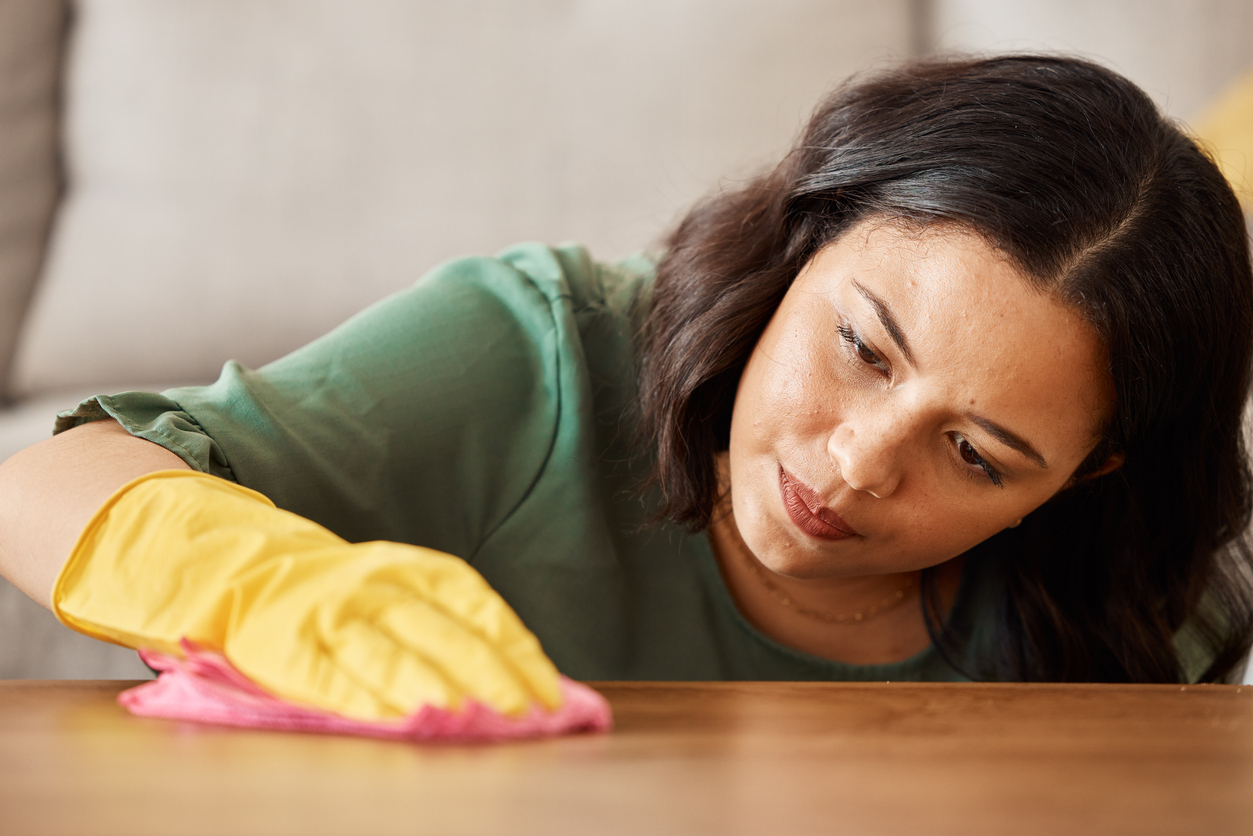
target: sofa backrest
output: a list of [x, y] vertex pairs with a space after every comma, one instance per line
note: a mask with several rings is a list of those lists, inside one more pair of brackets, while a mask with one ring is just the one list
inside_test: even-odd
[[910, 53], [912, 0], [631, 0], [478, 0], [468, 3], [367, 0], [82, 0], [76, 4], [67, 65], [64, 152], [69, 184], [43, 277], [22, 338], [12, 390], [24, 396], [62, 387], [212, 379], [228, 357], [259, 365], [305, 342], [448, 257], [495, 250], [519, 240], [582, 240], [607, 259], [652, 245], [678, 212], [725, 177], [741, 178], [778, 159], [823, 91], [851, 73]]
[[0, 399], [9, 391], [7, 377], [19, 329], [42, 264], [48, 232], [52, 223], [60, 186], [57, 145], [59, 95], [65, 15], [65, 5], [54, 0], [6, 0], [0, 3]]

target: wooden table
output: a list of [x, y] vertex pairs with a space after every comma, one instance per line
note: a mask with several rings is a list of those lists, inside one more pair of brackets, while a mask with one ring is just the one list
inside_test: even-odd
[[490, 746], [418, 746], [351, 738], [243, 731], [129, 717], [113, 700], [127, 682], [0, 682], [0, 834], [323, 834], [702, 834], [1253, 834], [1253, 687], [721, 683], [709, 684], [637, 683], [598, 685], [615, 707], [615, 733]]

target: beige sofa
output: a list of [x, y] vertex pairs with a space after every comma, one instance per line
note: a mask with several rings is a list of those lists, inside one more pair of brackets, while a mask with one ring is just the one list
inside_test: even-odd
[[[53, 414], [92, 393], [211, 380], [228, 357], [257, 366], [299, 345], [450, 256], [495, 250], [519, 240], [580, 240], [607, 259], [649, 246], [682, 208], [726, 178], [744, 177], [780, 154], [821, 92], [849, 73], [928, 49], [949, 30], [963, 32], [960, 46], [997, 46], [995, 29], [984, 44], [956, 24], [979, 3], [906, 0], [422, 0], [0, 0], [0, 398], [0, 460], [49, 434]], [[0, 580], [0, 677], [128, 677], [145, 675], [133, 654], [76, 636]]]

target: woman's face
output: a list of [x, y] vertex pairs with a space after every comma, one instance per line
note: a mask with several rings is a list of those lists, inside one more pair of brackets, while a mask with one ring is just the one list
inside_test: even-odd
[[944, 562], [1020, 519], [1062, 489], [1093, 446], [1113, 396], [1098, 339], [1077, 313], [1031, 288], [1005, 259], [976, 235], [952, 226], [935, 225], [921, 231], [874, 219], [859, 224], [816, 254], [800, 273], [751, 354], [738, 388], [731, 426], [729, 460], [733, 518], [746, 546], [770, 570], [800, 579], [910, 571]]

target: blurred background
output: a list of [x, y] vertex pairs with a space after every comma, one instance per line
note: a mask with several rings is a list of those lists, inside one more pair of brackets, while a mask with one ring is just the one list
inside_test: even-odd
[[[853, 73], [881, 68], [903, 58], [949, 51], [1051, 50], [1100, 59], [1139, 83], [1173, 116], [1204, 127], [1227, 146], [1233, 180], [1243, 178], [1239, 80], [1253, 65], [1253, 0], [409, 0], [0, 0], [0, 399], [0, 460], [49, 434], [54, 413], [94, 393], [210, 381], [228, 357], [256, 366], [293, 349], [450, 257], [495, 251], [518, 240], [581, 241], [606, 260], [653, 247], [683, 208], [702, 195], [756, 173], [781, 157], [821, 94]], [[137, 677], [147, 675], [133, 654], [76, 636], [0, 580], [0, 677]]]

